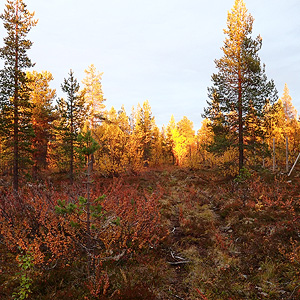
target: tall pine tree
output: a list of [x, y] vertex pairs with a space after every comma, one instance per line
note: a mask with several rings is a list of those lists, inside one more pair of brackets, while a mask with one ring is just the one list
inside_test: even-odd
[[1, 133], [5, 138], [6, 146], [13, 149], [13, 189], [18, 192], [19, 184], [19, 174], [20, 168], [24, 168], [28, 159], [27, 155], [30, 148], [30, 136], [33, 132], [30, 123], [30, 109], [28, 79], [24, 70], [33, 66], [33, 64], [26, 53], [32, 47], [32, 42], [26, 38], [32, 27], [36, 25], [37, 21], [33, 19], [35, 13], [30, 13], [26, 8], [26, 4], [21, 0], [16, 0], [10, 1], [8, 0], [4, 12], [1, 16], [7, 35], [4, 39], [4, 45], [0, 50], [0, 56], [4, 61], [4, 67], [1, 71], [0, 75]]
[[[247, 149], [247, 143], [245, 139], [249, 134], [253, 134], [253, 125], [250, 130], [246, 119], [250, 112], [253, 116], [252, 120], [260, 120], [262, 117], [263, 108], [268, 98], [272, 104], [276, 99], [277, 93], [273, 81], [268, 81], [265, 72], [265, 67], [261, 63], [258, 53], [262, 45], [262, 40], [259, 35], [255, 40], [251, 36], [254, 18], [247, 11], [246, 7], [243, 0], [235, 0], [234, 8], [228, 13], [227, 22], [227, 29], [223, 30], [226, 36], [222, 49], [223, 53], [223, 57], [215, 61], [218, 72], [212, 75], [212, 87], [208, 88], [209, 96], [208, 106], [205, 110], [204, 116], [208, 118], [212, 121], [212, 127], [217, 126], [225, 137], [227, 136], [230, 141], [231, 146], [239, 147], [239, 170], [241, 170], [244, 164], [244, 149]], [[219, 114], [215, 114], [215, 107], [219, 108]], [[225, 130], [220, 130], [220, 120], [222, 124]], [[223, 144], [228, 147], [228, 142]], [[223, 141], [222, 137], [219, 141]]]

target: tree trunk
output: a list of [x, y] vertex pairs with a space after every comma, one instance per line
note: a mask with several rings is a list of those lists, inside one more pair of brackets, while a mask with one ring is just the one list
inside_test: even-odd
[[70, 147], [71, 145], [70, 154], [70, 181], [72, 185], [73, 183], [73, 172], [74, 154], [74, 139], [75, 133], [74, 135], [73, 116], [73, 99], [71, 99], [71, 113], [70, 117], [71, 121], [70, 129], [71, 131], [71, 142]]
[[276, 162], [275, 146], [275, 138], [273, 138], [273, 172], [275, 172]]
[[73, 183], [73, 171], [74, 151], [73, 137], [73, 133], [71, 136], [71, 142], [70, 157], [70, 181], [72, 185]]
[[87, 216], [86, 223], [87, 243], [87, 250], [88, 276], [92, 275], [91, 274], [92, 268], [91, 249], [92, 251], [91, 234], [91, 208], [90, 195], [90, 191], [91, 185], [90, 187], [91, 181], [91, 164], [90, 155], [88, 155], [87, 160], [87, 197], [86, 210]]
[[286, 173], [290, 172], [289, 171], [289, 151], [288, 140], [288, 136], [286, 136]]
[[[13, 135], [13, 146], [14, 150], [13, 163], [13, 188], [15, 192], [18, 192], [19, 184], [19, 130], [18, 125], [19, 121], [18, 106], [19, 97], [18, 76], [18, 58], [19, 54], [18, 43], [18, 26], [16, 23], [16, 29], [15, 27], [16, 32], [15, 47], [15, 68], [14, 73], [15, 71], [14, 78], [14, 97], [13, 102], [14, 108]], [[16, 4], [16, 17], [18, 20], [18, 4]]]
[[16, 87], [14, 95], [14, 123], [13, 127], [14, 131], [13, 136], [14, 147], [13, 166], [13, 188], [15, 192], [18, 192], [19, 184], [19, 154], [18, 147], [19, 149], [18, 120], [19, 119], [18, 112], [18, 92]]
[[244, 161], [244, 153], [243, 134], [243, 119], [242, 112], [243, 114], [242, 105], [242, 81], [241, 70], [239, 70], [238, 75], [238, 118], [239, 138], [239, 174], [243, 167]]

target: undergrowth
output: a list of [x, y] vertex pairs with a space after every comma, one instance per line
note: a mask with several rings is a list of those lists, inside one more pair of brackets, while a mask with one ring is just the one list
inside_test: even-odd
[[0, 283], [0, 299], [7, 299], [118, 299], [183, 299], [187, 300], [206, 299], [300, 299], [300, 262], [299, 181], [293, 179], [287, 182], [286, 178], [245, 172], [235, 180], [222, 178], [211, 171], [171, 168], [149, 170], [138, 175], [114, 179], [94, 178], [91, 201], [90, 231], [85, 222], [86, 217], [84, 186], [78, 183], [66, 188], [61, 184], [24, 187], [18, 198], [8, 190], [2, 190], [0, 206]]

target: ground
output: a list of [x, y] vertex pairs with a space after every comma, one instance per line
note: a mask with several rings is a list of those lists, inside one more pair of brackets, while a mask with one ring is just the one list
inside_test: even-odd
[[[225, 178], [219, 175], [216, 170], [195, 170], [173, 167], [164, 168], [148, 169], [139, 174], [123, 176], [122, 180], [129, 186], [136, 185], [140, 193], [157, 195], [162, 230], [160, 234], [159, 242], [124, 255], [117, 260], [104, 263], [103, 268], [107, 277], [107, 287], [102, 277], [103, 284], [96, 297], [87, 296], [86, 288], [77, 289], [77, 295], [71, 286], [75, 284], [79, 286], [77, 265], [67, 269], [56, 270], [52, 275], [50, 270], [45, 285], [53, 286], [52, 294], [40, 291], [42, 283], [34, 278], [35, 287], [32, 295], [40, 293], [38, 299], [181, 299], [189, 300], [200, 299], [300, 299], [300, 232], [299, 211], [300, 189], [299, 170], [295, 170], [290, 178], [283, 174], [273, 174], [269, 172], [251, 172], [247, 178]], [[17, 289], [17, 276], [15, 260], [13, 254], [8, 253], [2, 244], [2, 254], [12, 261], [10, 265], [0, 260], [1, 271], [0, 277], [6, 285], [0, 289], [1, 299], [10, 299], [6, 293], [11, 289]], [[99, 179], [103, 186], [109, 185], [113, 179]], [[8, 279], [16, 281], [13, 285]]]

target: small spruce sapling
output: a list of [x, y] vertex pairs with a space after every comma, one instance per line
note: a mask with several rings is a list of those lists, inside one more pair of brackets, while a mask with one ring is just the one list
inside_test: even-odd
[[99, 148], [99, 145], [94, 139], [90, 130], [87, 130], [87, 131], [79, 134], [77, 139], [81, 147], [77, 147], [76, 150], [80, 155], [84, 155], [86, 159], [87, 163], [87, 171], [86, 176], [87, 174], [86, 189], [86, 194], [87, 194], [85, 206], [86, 206], [86, 214], [87, 216], [86, 221], [87, 243], [87, 248], [90, 249], [92, 245], [91, 244], [91, 204], [90, 193], [92, 181], [91, 178], [92, 168], [92, 164], [91, 155], [96, 152]]
[[85, 227], [85, 241], [84, 248], [87, 254], [87, 260], [88, 276], [90, 276], [92, 268], [92, 262], [93, 242], [91, 230], [95, 229], [95, 226], [92, 221], [94, 219], [98, 219], [104, 216], [105, 212], [99, 202], [106, 197], [104, 195], [98, 198], [91, 202], [91, 186], [93, 182], [91, 178], [92, 173], [91, 160], [91, 156], [95, 151], [99, 149], [99, 145], [93, 138], [90, 130], [85, 131], [87, 132], [83, 132], [78, 135], [77, 141], [80, 146], [75, 148], [78, 154], [84, 156], [87, 164], [87, 170], [86, 174], [87, 178], [86, 183], [86, 197], [79, 196], [77, 204], [72, 203], [66, 204], [65, 200], [59, 200], [58, 204], [55, 208], [56, 213], [67, 216], [68, 215], [75, 215], [78, 221], [71, 220], [70, 223], [71, 227], [76, 228]]

